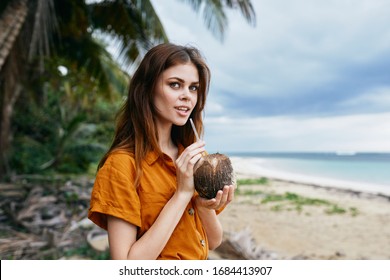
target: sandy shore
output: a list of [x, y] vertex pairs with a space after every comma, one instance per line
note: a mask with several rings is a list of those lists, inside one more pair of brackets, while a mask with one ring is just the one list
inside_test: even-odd
[[[240, 185], [234, 201], [219, 215], [227, 236], [233, 236], [241, 233], [246, 230], [253, 237], [255, 246], [269, 253], [267, 258], [276, 259], [382, 259], [390, 260], [390, 197], [386, 189], [364, 189], [369, 186], [353, 185], [341, 186], [340, 182], [312, 181], [303, 180], [299, 182], [300, 177], [289, 178], [282, 174], [270, 174], [254, 167], [248, 160], [241, 158], [232, 158], [233, 165], [238, 179], [248, 178], [271, 177], [266, 184], [260, 184]], [[217, 258], [221, 256], [222, 250], [218, 254], [212, 251], [211, 258]], [[280, 200], [263, 203], [266, 198], [275, 198]]]

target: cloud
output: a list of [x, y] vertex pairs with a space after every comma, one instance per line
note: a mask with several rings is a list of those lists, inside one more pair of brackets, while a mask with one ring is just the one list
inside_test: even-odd
[[223, 152], [278, 151], [371, 151], [381, 152], [390, 150], [390, 131], [387, 124], [390, 123], [390, 113], [383, 113], [381, 114], [374, 114], [346, 116], [338, 116], [321, 118], [315, 117], [311, 118], [272, 117], [242, 118], [237, 119], [228, 117], [212, 118], [207, 118], [205, 123], [206, 131], [206, 143], [209, 150]]
[[351, 0], [309, 1], [265, 0], [253, 1], [257, 16], [257, 27], [252, 29], [236, 11], [228, 12], [229, 24], [224, 43], [216, 40], [204, 26], [201, 16], [195, 14], [189, 6], [176, 0], [152, 1], [172, 41], [181, 44], [191, 43], [202, 50], [212, 71], [212, 80], [205, 117], [209, 129], [205, 131], [215, 147], [223, 138], [223, 146], [231, 150], [291, 150], [295, 149], [334, 150], [349, 148], [355, 150], [390, 150], [390, 127], [386, 126], [384, 120], [388, 121], [390, 86], [390, 18], [388, 14], [390, 2], [386, 0]]
[[379, 86], [377, 87], [369, 88], [368, 90], [363, 92], [357, 97], [353, 99], [346, 100], [346, 101], [340, 104], [340, 106], [350, 108], [362, 108], [364, 107], [373, 111], [390, 111], [390, 86]]

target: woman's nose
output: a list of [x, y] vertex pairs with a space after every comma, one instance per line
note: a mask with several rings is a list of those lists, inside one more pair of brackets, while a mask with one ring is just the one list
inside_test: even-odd
[[185, 88], [184, 88], [180, 96], [181, 101], [182, 100], [186, 100], [190, 98], [190, 90]]

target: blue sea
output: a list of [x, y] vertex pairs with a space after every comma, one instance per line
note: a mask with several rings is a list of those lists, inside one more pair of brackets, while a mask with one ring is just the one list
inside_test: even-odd
[[381, 185], [390, 187], [390, 153], [333, 153], [329, 152], [327, 153], [227, 153], [231, 156], [257, 158], [262, 159], [259, 163], [264, 168], [300, 175], [346, 181]]

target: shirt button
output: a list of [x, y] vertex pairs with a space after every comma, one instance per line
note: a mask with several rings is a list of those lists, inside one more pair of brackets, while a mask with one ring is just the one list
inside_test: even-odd
[[200, 240], [200, 242], [203, 248], [204, 247], [206, 246], [206, 244], [205, 240], [201, 239], [203, 240]]
[[191, 208], [188, 210], [188, 214], [192, 216], [193, 214], [194, 216], [194, 210], [195, 209]]

